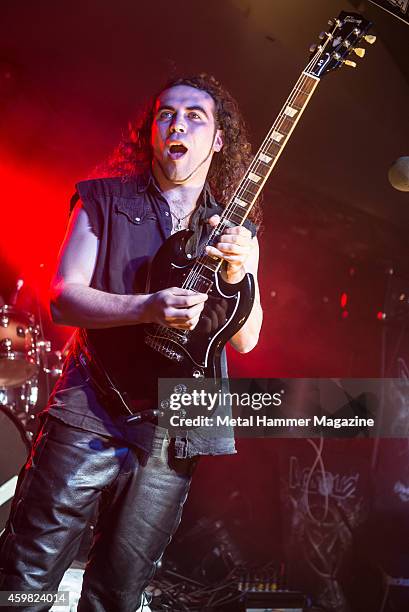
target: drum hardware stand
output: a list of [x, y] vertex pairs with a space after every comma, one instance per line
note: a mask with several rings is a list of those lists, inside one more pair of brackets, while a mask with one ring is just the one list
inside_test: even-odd
[[[40, 401], [44, 401], [49, 397], [52, 379], [56, 378], [61, 372], [61, 351], [51, 351], [51, 342], [45, 338], [38, 286], [34, 293], [35, 307], [37, 318], [32, 314], [19, 309], [16, 304], [18, 294], [24, 283], [23, 279], [19, 279], [9, 304], [0, 305], [0, 408], [9, 419], [16, 425], [25, 445], [30, 448], [35, 432], [36, 407]], [[45, 406], [39, 406], [40, 410]]]

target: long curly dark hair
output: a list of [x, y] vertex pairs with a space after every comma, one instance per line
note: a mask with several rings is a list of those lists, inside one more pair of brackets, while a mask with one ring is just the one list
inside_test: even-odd
[[[207, 92], [213, 99], [215, 103], [215, 118], [218, 129], [224, 130], [224, 144], [220, 152], [214, 154], [208, 175], [208, 179], [213, 195], [222, 206], [226, 206], [239, 184], [252, 159], [251, 150], [251, 145], [248, 139], [246, 126], [236, 101], [231, 95], [212, 75], [200, 74], [195, 76], [174, 78], [167, 82], [152, 99], [146, 109], [135, 121], [128, 124], [128, 131], [121, 141], [109, 160], [97, 169], [99, 176], [122, 176], [125, 180], [134, 176], [150, 166], [152, 162], [151, 131], [155, 110], [156, 101], [160, 93], [174, 86], [185, 85]], [[258, 225], [261, 225], [262, 217], [260, 203], [258, 200], [250, 213], [249, 218]]]

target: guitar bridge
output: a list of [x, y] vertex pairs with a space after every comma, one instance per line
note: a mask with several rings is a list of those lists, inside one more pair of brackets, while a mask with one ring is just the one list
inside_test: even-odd
[[165, 341], [149, 334], [145, 339], [146, 344], [156, 351], [173, 361], [180, 362], [184, 359], [184, 355], [176, 350], [174, 344], [166, 340]]

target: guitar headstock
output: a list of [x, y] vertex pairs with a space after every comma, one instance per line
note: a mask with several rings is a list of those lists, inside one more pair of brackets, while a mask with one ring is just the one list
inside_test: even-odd
[[305, 71], [309, 74], [320, 78], [329, 72], [338, 68], [345, 64], [352, 67], [356, 67], [356, 62], [348, 58], [354, 53], [354, 57], [363, 57], [365, 53], [365, 49], [357, 46], [363, 40], [370, 44], [375, 43], [376, 37], [372, 35], [367, 34], [373, 23], [365, 19], [360, 14], [350, 12], [342, 11], [336, 19], [331, 19], [328, 23], [329, 27], [327, 31], [323, 32], [319, 35], [320, 40], [319, 44], [314, 45], [310, 48], [311, 54], [311, 60]]

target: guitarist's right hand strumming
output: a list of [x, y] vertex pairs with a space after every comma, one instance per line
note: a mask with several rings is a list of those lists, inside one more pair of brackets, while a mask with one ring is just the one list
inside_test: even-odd
[[168, 327], [180, 329], [193, 330], [199, 321], [205, 303], [208, 298], [207, 294], [200, 293], [190, 290], [176, 287], [173, 287], [150, 294], [144, 305], [144, 318], [146, 323], [154, 323]]

